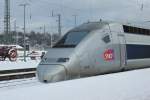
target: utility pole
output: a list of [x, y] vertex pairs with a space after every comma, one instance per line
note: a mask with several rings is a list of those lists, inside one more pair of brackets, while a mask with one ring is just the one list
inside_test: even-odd
[[26, 4], [21, 4], [18, 6], [23, 6], [24, 10], [24, 33], [23, 37], [24, 43], [24, 60], [26, 63], [26, 39], [25, 41], [26, 36], [25, 33], [26, 35], [26, 6], [30, 4], [24, 3]]
[[51, 34], [51, 44], [50, 46], [52, 49], [53, 45], [53, 34], [51, 32], [50, 36]]
[[1, 31], [1, 17], [0, 19], [0, 33]]
[[58, 14], [58, 27], [59, 39], [61, 36], [61, 14]]
[[61, 22], [61, 14], [56, 14], [55, 16], [52, 10], [52, 17], [58, 17], [58, 29], [59, 39], [61, 36], [61, 27], [62, 29]]
[[77, 24], [77, 15], [73, 15], [74, 19], [74, 25], [76, 28]]
[[18, 43], [18, 35], [17, 31], [16, 20], [14, 20], [14, 30], [16, 37], [16, 46]]
[[6, 43], [9, 43], [10, 41], [10, 0], [5, 0], [5, 4], [4, 17], [4, 32], [6, 40]]
[[44, 30], [44, 36], [46, 33], [46, 28], [44, 24], [44, 28], [43, 32]]

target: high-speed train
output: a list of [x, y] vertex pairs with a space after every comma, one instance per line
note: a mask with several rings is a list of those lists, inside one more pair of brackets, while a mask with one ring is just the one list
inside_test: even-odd
[[45, 55], [40, 63], [37, 68], [37, 73], [38, 79], [42, 82], [48, 83], [51, 82], [55, 82], [72, 79], [83, 77], [93, 76], [107, 73], [124, 71], [125, 70], [129, 70], [138, 68], [142, 68], [149, 67], [150, 65], [150, 29], [148, 29], [148, 27], [141, 25], [136, 25], [117, 23], [113, 22], [102, 21], [98, 22], [91, 22], [85, 23], [71, 30], [62, 37], [53, 47], [54, 48], [49, 49], [46, 55]]

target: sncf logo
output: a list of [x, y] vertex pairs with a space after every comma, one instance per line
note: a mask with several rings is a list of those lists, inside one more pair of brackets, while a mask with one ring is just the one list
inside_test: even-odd
[[112, 49], [107, 49], [106, 51], [105, 49], [104, 56], [104, 60], [109, 61], [114, 60], [114, 50]]

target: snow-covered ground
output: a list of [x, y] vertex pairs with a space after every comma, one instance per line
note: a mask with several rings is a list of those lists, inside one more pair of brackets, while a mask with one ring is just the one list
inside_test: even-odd
[[4, 81], [0, 81], [0, 91], [4, 91], [10, 89], [16, 89], [21, 87], [25, 87], [34, 86], [39, 84], [43, 84], [41, 83], [40, 83], [36, 77], [34, 77], [32, 78], [18, 79], [14, 80]]
[[9, 89], [6, 91], [1, 91], [0, 89], [0, 100], [150, 100], [150, 68], [148, 69], [144, 69], [131, 71], [119, 73], [104, 75], [87, 78], [74, 80], [61, 82], [48, 84], [42, 84], [34, 86], [25, 87], [21, 87], [16, 89]]
[[[32, 52], [26, 52], [26, 54], [30, 57], [26, 57], [26, 62], [24, 62], [24, 57], [23, 59], [24, 52], [22, 51], [18, 51], [18, 54], [19, 58], [18, 56], [17, 61], [12, 62], [8, 60], [10, 59], [6, 58], [6, 61], [0, 61], [0, 70], [6, 70], [17, 69], [32, 68], [36, 68], [39, 63], [41, 59], [40, 57], [42, 53], [43, 52], [47, 52], [45, 51], [36, 51], [37, 53], [37, 55], [32, 54]], [[32, 61], [30, 56], [34, 56], [37, 57], [33, 60]]]
[[[6, 70], [17, 69], [32, 68], [36, 68], [39, 63], [41, 60], [41, 58], [42, 52], [45, 52], [46, 54], [46, 51], [38, 51], [34, 51], [34, 54], [33, 51], [27, 51], [26, 54], [27, 58], [26, 56], [26, 62], [24, 62], [24, 56], [23, 58], [24, 52], [25, 51], [17, 51], [18, 55], [17, 61], [12, 62], [8, 60], [10, 59], [6, 58], [6, 61], [0, 61], [0, 70]], [[30, 58], [32, 57], [34, 56], [36, 58], [33, 60]]]
[[30, 58], [27, 58], [27, 61], [25, 62], [22, 60], [18, 59], [17, 61], [13, 62], [7, 60], [5, 61], [0, 61], [0, 70], [5, 70], [18, 69], [31, 68], [36, 68], [40, 61], [40, 59], [34, 60], [30, 60]]

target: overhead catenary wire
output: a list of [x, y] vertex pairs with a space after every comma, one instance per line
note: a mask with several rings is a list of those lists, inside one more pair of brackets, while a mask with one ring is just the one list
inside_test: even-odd
[[[72, 26], [74, 22], [73, 17], [72, 19], [72, 15], [79, 15], [78, 17], [78, 21], [79, 23], [77, 24], [81, 24], [81, 23], [86, 21], [88, 20], [92, 20], [92, 21], [97, 19], [97, 20], [101, 18], [104, 18], [102, 14], [96, 14], [96, 10], [101, 8], [99, 7], [95, 7], [94, 4], [95, 0], [93, 1], [89, 1], [92, 2], [85, 6], [87, 7], [82, 9], [81, 7], [77, 7], [75, 8], [74, 6], [68, 5], [65, 4], [64, 1], [60, 0], [55, 1], [43, 0], [35, 1], [37, 0], [26, 0], [26, 1], [31, 3], [31, 9], [35, 9], [35, 7], [41, 8], [46, 11], [46, 9], [50, 9], [48, 10], [54, 9], [56, 13], [61, 13], [62, 15], [62, 24], [67, 25], [62, 27], [66, 27], [71, 25]], [[136, 9], [135, 8], [138, 7], [139, 13], [138, 11], [134, 12], [137, 13], [139, 17], [140, 16], [139, 12], [141, 11], [142, 12], [145, 10], [145, 0], [133, 0], [132, 3], [133, 3], [134, 1], [135, 5], [137, 7], [133, 7], [133, 4], [132, 7], [132, 9]], [[30, 21], [31, 23], [34, 22], [37, 17], [37, 15], [35, 18], [35, 14], [32, 10], [29, 16], [30, 17]], [[48, 13], [44, 13], [39, 16], [41, 17], [42, 15], [43, 19], [42, 20], [45, 20], [47, 17], [47, 20], [49, 20], [48, 17]], [[131, 6], [125, 4], [126, 6], [130, 6], [129, 8], [125, 8], [130, 10]], [[43, 21], [43, 24], [46, 24], [46, 20], [45, 22]], [[126, 20], [125, 18], [123, 19], [122, 17], [122, 20]], [[113, 19], [111, 18], [106, 18], [107, 19]], [[140, 15], [144, 16], [142, 14]], [[133, 17], [132, 20], [134, 19]], [[36, 14], [38, 14], [37, 12]], [[137, 2], [139, 3], [136, 3]]]

